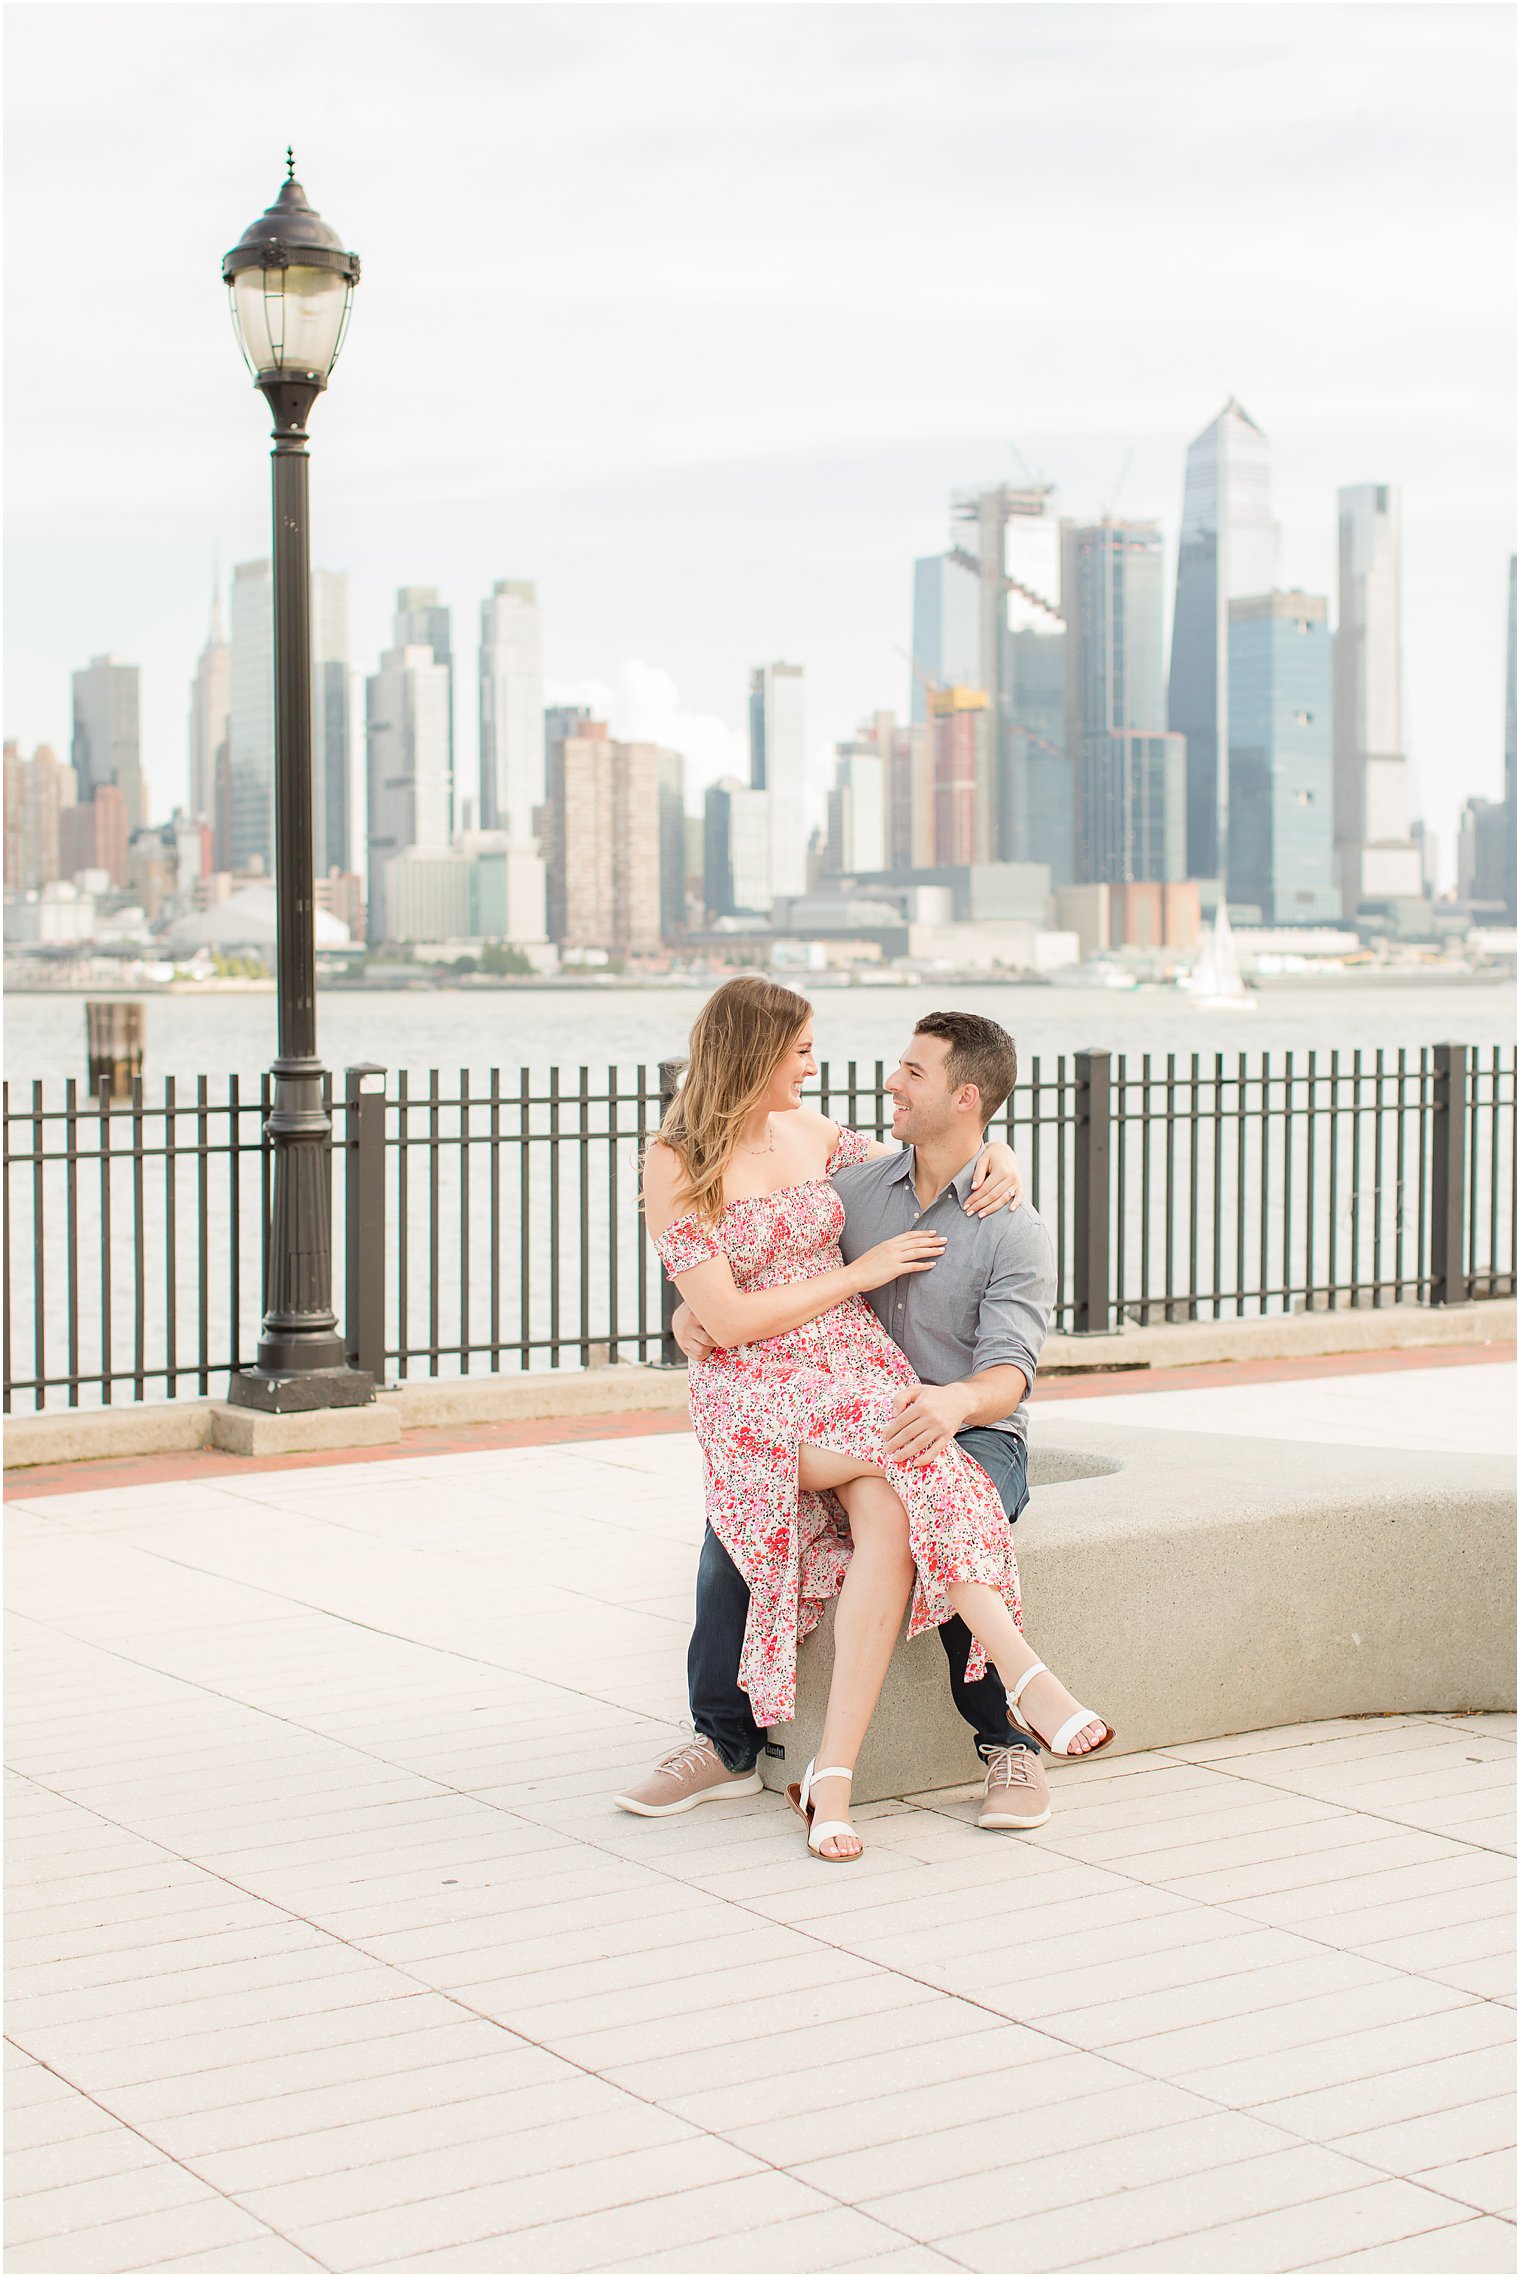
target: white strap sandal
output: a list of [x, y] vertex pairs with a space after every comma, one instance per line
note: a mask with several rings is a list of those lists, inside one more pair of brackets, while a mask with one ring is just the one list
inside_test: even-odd
[[1054, 1755], [1067, 1756], [1071, 1739], [1093, 1722], [1102, 1724], [1104, 1737], [1092, 1747], [1081, 1751], [1075, 1759], [1082, 1760], [1108, 1746], [1116, 1736], [1114, 1729], [1090, 1709], [1080, 1707], [1064, 1721], [1053, 1736], [1046, 1740], [1020, 1711], [1018, 1703], [1032, 1679], [1042, 1673], [1050, 1673], [1046, 1663], [1035, 1661], [1018, 1679], [1008, 1694], [1009, 1712], [1018, 1727], [1033, 1736]]
[[811, 1795], [812, 1788], [817, 1781], [829, 1778], [853, 1779], [853, 1769], [844, 1767], [817, 1769], [811, 1759], [804, 1772], [800, 1786], [792, 1785], [787, 1788], [787, 1797], [792, 1806], [806, 1820], [808, 1827], [807, 1845], [810, 1852], [825, 1863], [851, 1863], [863, 1855], [863, 1850], [825, 1856], [820, 1845], [828, 1839], [843, 1836], [859, 1840], [857, 1830], [845, 1820], [815, 1821]]

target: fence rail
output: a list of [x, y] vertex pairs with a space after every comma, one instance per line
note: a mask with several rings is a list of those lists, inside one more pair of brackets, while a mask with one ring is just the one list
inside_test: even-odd
[[[1068, 1056], [1034, 1061], [994, 1128], [1020, 1151], [1029, 1198], [1050, 1224], [1058, 1264], [1057, 1328], [1084, 1335], [1121, 1325], [1418, 1302], [1446, 1305], [1515, 1293], [1515, 1052], [1454, 1044], [1400, 1052]], [[678, 1357], [669, 1336], [671, 1301], [636, 1210], [638, 1164], [676, 1080], [677, 1062], [656, 1066], [425, 1077], [352, 1067], [334, 1099], [334, 1259], [351, 1354], [384, 1379]], [[4, 1104], [4, 1410], [213, 1394], [254, 1352], [263, 1305], [269, 1204], [268, 1085], [201, 1079], [117, 1104], [36, 1083]], [[812, 1097], [836, 1120], [885, 1136], [891, 1116], [883, 1063], [823, 1065]]]

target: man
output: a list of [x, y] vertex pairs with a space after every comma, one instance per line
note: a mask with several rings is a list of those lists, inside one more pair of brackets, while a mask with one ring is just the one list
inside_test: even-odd
[[[865, 1298], [923, 1381], [897, 1395], [897, 1420], [885, 1444], [898, 1457], [925, 1461], [954, 1436], [990, 1475], [1012, 1524], [1027, 1503], [1027, 1402], [1055, 1298], [1055, 1260], [1049, 1232], [1031, 1205], [973, 1217], [963, 1207], [990, 1120], [1011, 1093], [1018, 1068], [1013, 1040], [1000, 1025], [980, 1015], [946, 1011], [921, 1019], [886, 1088], [893, 1102], [892, 1133], [904, 1150], [837, 1172], [834, 1181], [847, 1215], [840, 1245], [847, 1263], [892, 1235], [919, 1229], [943, 1234], [947, 1248], [931, 1271], [903, 1276]], [[748, 1588], [710, 1527], [701, 1552], [687, 1674], [695, 1737], [666, 1757], [645, 1780], [614, 1798], [638, 1815], [673, 1816], [710, 1799], [760, 1791], [756, 1762], [766, 1741], [737, 1679], [748, 1608]], [[993, 1667], [974, 1685], [964, 1680], [971, 1635], [958, 1617], [940, 1626], [956, 1707], [973, 1730], [986, 1771], [979, 1826], [992, 1830], [1035, 1828], [1052, 1815], [1038, 1742], [1011, 1724], [1004, 1687]], [[714, 1346], [685, 1305], [676, 1314], [675, 1334], [689, 1358], [701, 1360]]]

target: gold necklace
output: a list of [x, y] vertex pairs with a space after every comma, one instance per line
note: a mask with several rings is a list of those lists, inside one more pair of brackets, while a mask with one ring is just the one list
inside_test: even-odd
[[738, 1150], [747, 1155], [756, 1156], [774, 1152], [775, 1148], [774, 1130], [770, 1127], [767, 1145], [760, 1147], [754, 1148], [742, 1147]]

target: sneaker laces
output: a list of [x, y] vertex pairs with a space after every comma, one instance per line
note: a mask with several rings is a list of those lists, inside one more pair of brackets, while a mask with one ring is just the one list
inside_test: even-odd
[[671, 1751], [657, 1766], [657, 1770], [678, 1779], [689, 1770], [703, 1767], [710, 1763], [716, 1752], [704, 1735], [695, 1735]]
[[1024, 1784], [1033, 1784], [1031, 1770], [1034, 1759], [1032, 1751], [1020, 1745], [1009, 1745], [989, 1750], [984, 1759], [987, 1765], [986, 1782], [989, 1793], [993, 1787], [1009, 1787]]

